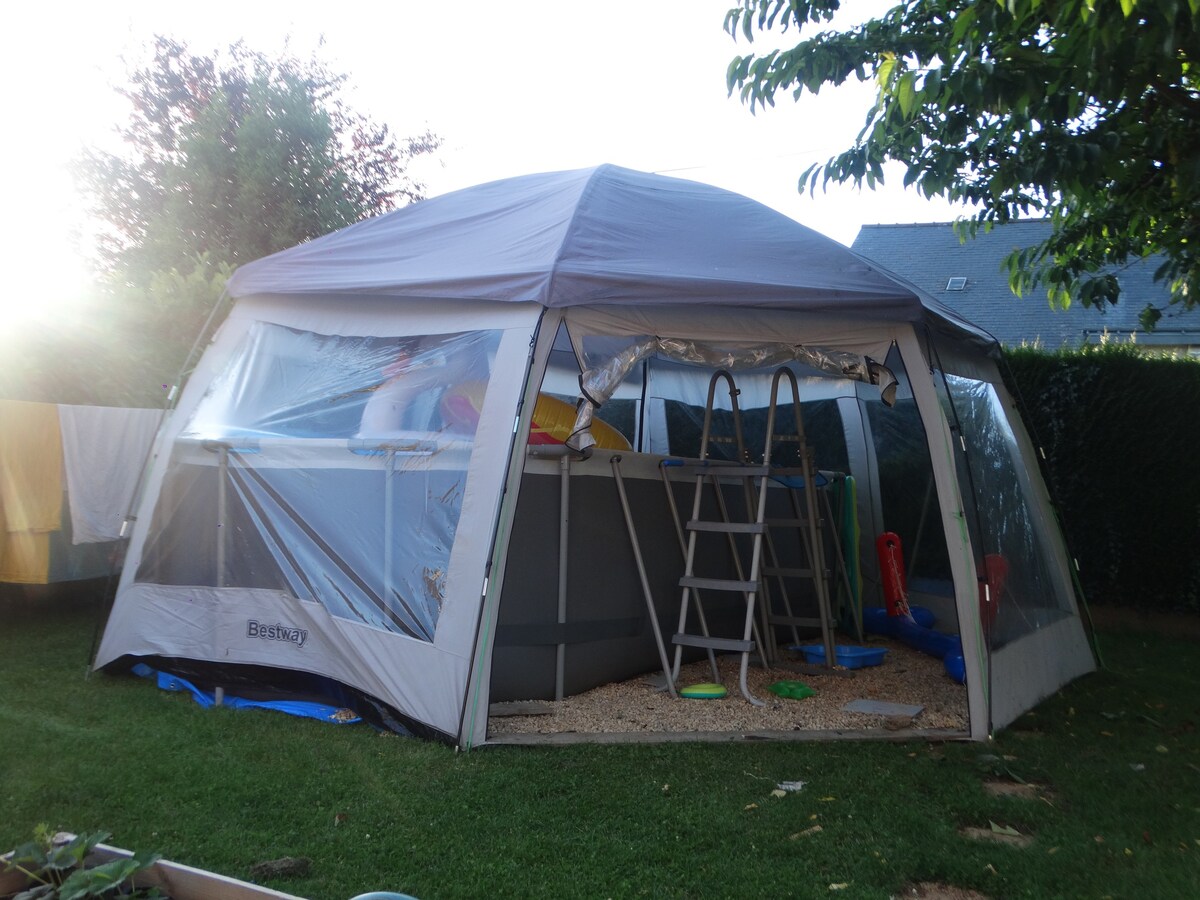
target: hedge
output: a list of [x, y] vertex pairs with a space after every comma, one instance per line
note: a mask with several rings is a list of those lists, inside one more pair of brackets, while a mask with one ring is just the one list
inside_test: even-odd
[[1044, 474], [1062, 521], [1068, 544], [1080, 567], [1080, 582], [1090, 603], [1131, 606], [1150, 612], [1200, 611], [1200, 466], [1193, 454], [1200, 445], [1200, 362], [1190, 359], [1147, 355], [1129, 344], [1108, 344], [1054, 353], [1025, 348], [1005, 350], [1003, 372], [1034, 440], [1047, 454]]

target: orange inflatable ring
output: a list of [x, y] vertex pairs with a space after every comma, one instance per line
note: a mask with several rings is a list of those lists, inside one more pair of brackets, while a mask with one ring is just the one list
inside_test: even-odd
[[[575, 406], [544, 393], [537, 396], [528, 443], [532, 445], [563, 444], [572, 432], [576, 416]], [[486, 384], [474, 380], [445, 391], [441, 403], [442, 418], [449, 426], [473, 432], [477, 425]], [[627, 451], [631, 449], [627, 439], [613, 427], [598, 419], [593, 419], [591, 430], [597, 448]]]

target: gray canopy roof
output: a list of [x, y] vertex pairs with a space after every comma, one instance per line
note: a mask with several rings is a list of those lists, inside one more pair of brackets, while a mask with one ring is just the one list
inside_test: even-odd
[[238, 268], [228, 285], [234, 297], [256, 294], [367, 294], [400, 297], [532, 301], [552, 308], [588, 304], [695, 304], [792, 309], [843, 315], [859, 307], [877, 319], [932, 322], [989, 343], [990, 337], [911, 285], [832, 240], [749, 198], [704, 184], [604, 165], [595, 168], [524, 176], [489, 183], [432, 198], [346, 228]]

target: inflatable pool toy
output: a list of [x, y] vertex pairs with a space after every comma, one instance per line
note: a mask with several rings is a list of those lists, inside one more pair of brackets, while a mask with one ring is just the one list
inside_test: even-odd
[[889, 616], [883, 607], [872, 607], [864, 610], [864, 628], [869, 633], [892, 637], [922, 652], [943, 660], [947, 673], [959, 683], [965, 683], [965, 670], [961, 640], [959, 636], [938, 632], [933, 629], [934, 617], [933, 612], [923, 607], [911, 607], [914, 621], [897, 616]]
[[906, 618], [911, 621], [909, 606], [903, 553], [899, 536], [893, 532], [884, 532], [875, 540], [886, 607], [889, 616]]
[[943, 661], [944, 668], [947, 674], [959, 684], [965, 684], [966, 680], [964, 655], [960, 652], [948, 653]]
[[990, 634], [995, 623], [1001, 597], [1004, 591], [1009, 572], [1009, 563], [1001, 554], [987, 554], [984, 559], [984, 571], [987, 589], [981, 583], [979, 592], [980, 618], [985, 635]]
[[[865, 633], [890, 636], [892, 623], [885, 607], [863, 607], [863, 621]], [[921, 606], [910, 606], [910, 614], [917, 625], [927, 628], [932, 627], [935, 621], [935, 615], [929, 608]]]
[[[530, 445], [563, 444], [573, 431], [576, 417], [575, 406], [547, 394], [538, 394], [528, 441]], [[487, 385], [483, 381], [465, 382], [446, 391], [441, 402], [442, 417], [449, 427], [462, 431], [475, 432]], [[607, 423], [594, 418], [590, 429], [597, 448], [627, 451], [631, 449], [629, 442], [621, 433]]]
[[[535, 407], [528, 443], [532, 445], [547, 444], [563, 444], [571, 434], [575, 426], [576, 410], [573, 405], [546, 394], [539, 394]], [[597, 449], [620, 450], [628, 451], [632, 448], [625, 437], [613, 427], [599, 419], [593, 418], [590, 428]]]
[[724, 698], [727, 694], [726, 688], [722, 685], [714, 683], [699, 683], [684, 687], [679, 690], [679, 695], [684, 698], [689, 699], [717, 699]]
[[961, 640], [958, 636], [942, 633], [927, 627], [923, 627], [907, 619], [893, 617], [891, 636], [920, 651], [939, 659], [944, 659], [949, 654], [962, 652]]
[[934, 617], [933, 612], [923, 607], [912, 607], [913, 621], [895, 616], [889, 616], [883, 607], [869, 607], [864, 610], [864, 627], [868, 633], [891, 637], [930, 655], [943, 659], [950, 653], [961, 653], [961, 642], [958, 636], [938, 632], [933, 629]]

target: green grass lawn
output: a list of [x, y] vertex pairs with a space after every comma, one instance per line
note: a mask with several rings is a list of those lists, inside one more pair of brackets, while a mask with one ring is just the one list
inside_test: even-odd
[[[887, 897], [911, 882], [934, 881], [973, 888], [993, 897], [1196, 898], [1200, 888], [1200, 644], [1138, 633], [1101, 634], [1108, 670], [1083, 679], [1039, 706], [990, 744], [779, 743], [493, 748], [467, 753], [353, 726], [338, 727], [262, 711], [203, 710], [182, 694], [163, 693], [139, 678], [84, 675], [95, 617], [89, 611], [50, 608], [0, 617], [0, 847], [23, 842], [38, 822], [71, 831], [107, 830], [117, 846], [158, 851], [169, 859], [247, 879], [253, 863], [287, 855], [312, 858], [310, 877], [270, 883], [272, 887], [315, 900], [344, 900], [366, 890], [395, 889], [421, 897]], [[1032, 838], [1025, 848], [969, 839], [961, 831], [994, 826]], [[1037, 785], [1036, 797], [992, 796], [984, 782], [996, 780]], [[771, 793], [780, 781], [805, 781], [803, 790], [779, 798]]]

